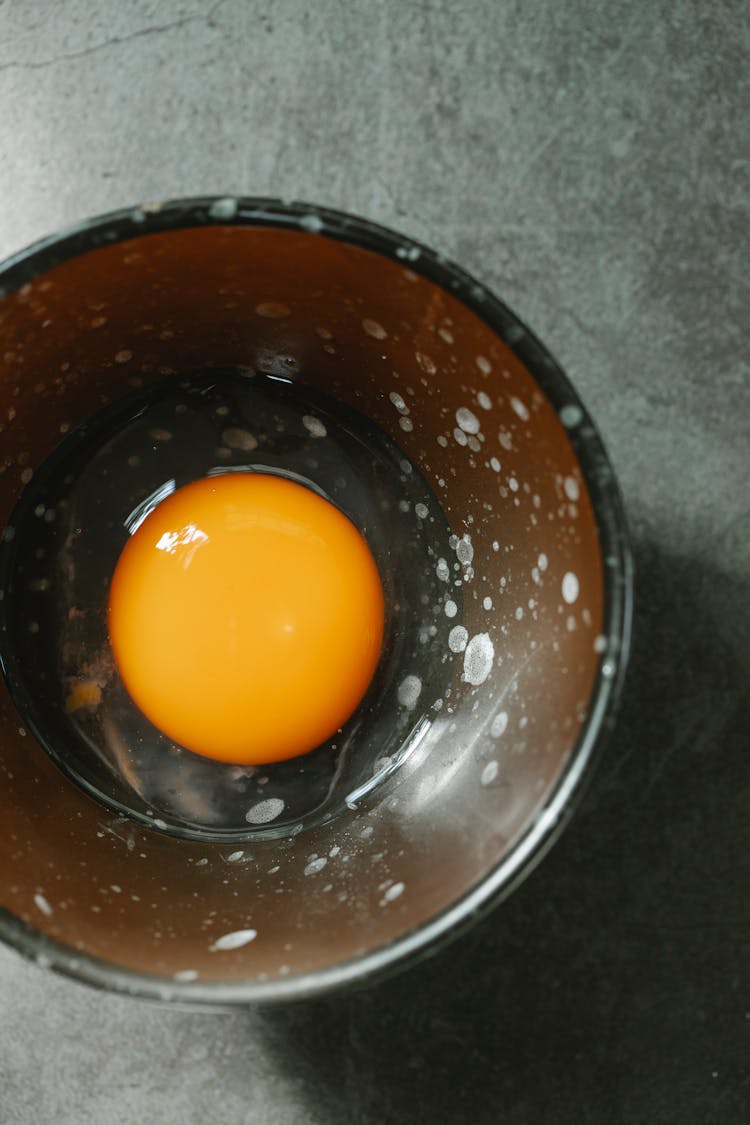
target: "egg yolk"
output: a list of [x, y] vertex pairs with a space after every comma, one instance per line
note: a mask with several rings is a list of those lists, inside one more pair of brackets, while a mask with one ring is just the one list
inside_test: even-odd
[[241, 472], [203, 478], [175, 491], [144, 520], [124, 547], [112, 579], [109, 598], [109, 632], [116, 663], [132, 700], [159, 730], [188, 749], [214, 759], [243, 764], [269, 763], [306, 753], [332, 736], [355, 711], [370, 683], [380, 655], [384, 621], [383, 591], [376, 565], [364, 537], [339, 509], [306, 487], [273, 475]]

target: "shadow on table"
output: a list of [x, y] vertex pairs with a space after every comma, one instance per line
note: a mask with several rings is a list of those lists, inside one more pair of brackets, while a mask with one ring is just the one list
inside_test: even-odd
[[[332, 1125], [497, 1122], [503, 1125], [530, 1122], [739, 1122], [750, 1099], [746, 1061], [750, 1026], [750, 911], [750, 777], [748, 679], [750, 629], [748, 583], [713, 572], [694, 559], [669, 558], [647, 543], [637, 547], [638, 595], [634, 648], [620, 720], [593, 785], [573, 824], [537, 872], [494, 914], [450, 948], [396, 978], [353, 994], [262, 1013], [264, 1034], [281, 1067], [302, 1084], [311, 1119]], [[742, 551], [740, 527], [729, 551]]]

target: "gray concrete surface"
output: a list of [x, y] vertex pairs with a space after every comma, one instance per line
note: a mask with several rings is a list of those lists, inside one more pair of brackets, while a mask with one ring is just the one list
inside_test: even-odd
[[635, 538], [641, 593], [634, 667], [619, 733], [575, 825], [538, 872], [500, 912], [433, 962], [363, 994], [282, 1011], [215, 1015], [172, 1012], [91, 992], [0, 951], [0, 1124], [13, 1125], [308, 1123], [530, 1122], [743, 1122], [750, 1099], [750, 953], [747, 716], [749, 399], [747, 350], [750, 31], [744, 0], [663, 0], [628, 5], [607, 0], [330, 0], [106, 1], [0, 0], [0, 257], [77, 218], [139, 200], [215, 192], [294, 196], [359, 212], [428, 242], [475, 273], [530, 323], [566, 367], [601, 427], [623, 486]]

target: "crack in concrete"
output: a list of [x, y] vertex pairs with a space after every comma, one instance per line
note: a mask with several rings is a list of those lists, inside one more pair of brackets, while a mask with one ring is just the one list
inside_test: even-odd
[[103, 50], [139, 39], [161, 34], [198, 22], [204, 22], [209, 27], [213, 26], [213, 17], [225, 0], [220, 0], [206, 13], [197, 13], [160, 25], [153, 25], [122, 36], [115, 36], [92, 46], [39, 61], [11, 61], [0, 64], [0, 73], [12, 70], [42, 70], [58, 64], [87, 57]]

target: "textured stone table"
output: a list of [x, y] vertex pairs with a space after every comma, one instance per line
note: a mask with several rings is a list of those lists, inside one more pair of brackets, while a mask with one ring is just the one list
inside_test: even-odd
[[219, 1015], [174, 1012], [98, 994], [0, 952], [0, 1121], [5, 1125], [312, 1123], [558, 1123], [742, 1123], [750, 1105], [750, 717], [748, 713], [750, 388], [747, 361], [750, 40], [745, 2], [678, 0], [628, 5], [605, 0], [465, 0], [323, 0], [104, 2], [5, 0], [0, 6], [0, 255], [73, 220], [136, 200], [216, 192], [295, 196], [356, 211], [429, 242], [495, 288], [537, 331], [568, 370], [600, 425], [621, 479], [632, 523], [639, 574], [635, 651], [620, 726], [575, 823], [540, 868], [503, 908], [439, 957], [378, 988], [291, 1009]]

